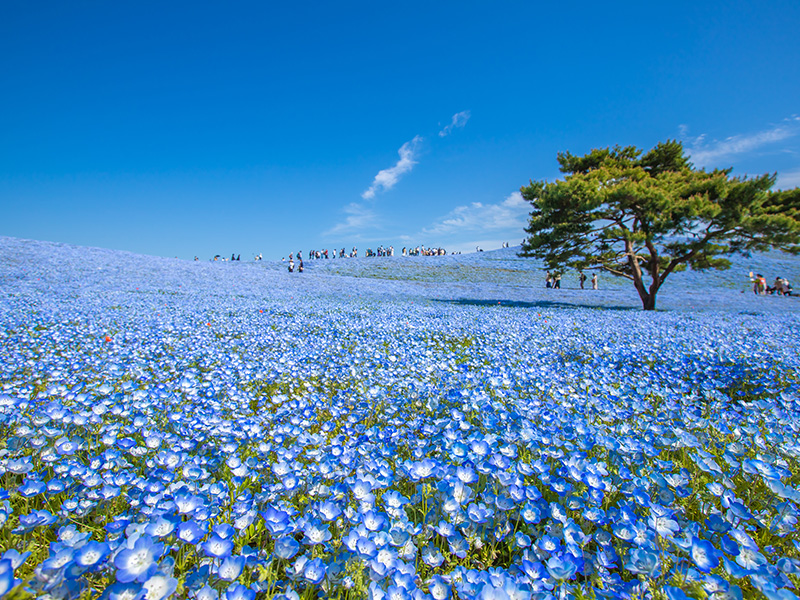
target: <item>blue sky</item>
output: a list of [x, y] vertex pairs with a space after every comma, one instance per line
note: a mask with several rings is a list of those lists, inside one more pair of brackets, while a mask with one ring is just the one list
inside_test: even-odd
[[521, 242], [528, 208], [517, 192], [529, 179], [558, 178], [556, 153], [630, 143], [646, 149], [668, 138], [683, 140], [697, 166], [732, 167], [737, 175], [779, 172], [778, 187], [800, 186], [800, 2], [571, 2], [496, 2], [317, 3], [97, 2], [2, 2], [0, 14], [0, 234], [184, 258], [261, 254], [275, 260], [298, 250], [337, 248], [427, 245], [465, 251]]

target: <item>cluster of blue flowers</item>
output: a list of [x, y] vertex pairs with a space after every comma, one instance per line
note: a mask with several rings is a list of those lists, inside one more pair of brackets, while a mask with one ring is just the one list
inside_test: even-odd
[[[800, 540], [796, 531], [800, 500], [800, 320], [790, 300], [758, 315], [733, 310], [646, 312], [517, 302], [518, 287], [497, 282], [478, 287], [379, 280], [366, 264], [358, 277], [311, 270], [301, 282], [263, 261], [231, 268], [2, 239], [0, 322], [0, 597], [15, 593], [55, 599], [98, 597], [110, 600], [183, 598], [216, 599], [344, 597], [396, 600], [602, 598], [794, 598], [800, 579]], [[445, 257], [488, 272], [499, 256]]]

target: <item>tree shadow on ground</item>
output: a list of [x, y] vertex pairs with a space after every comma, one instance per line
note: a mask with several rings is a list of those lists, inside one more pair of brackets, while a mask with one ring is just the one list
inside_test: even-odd
[[622, 311], [641, 310], [641, 307], [627, 306], [617, 306], [586, 304], [554, 301], [549, 300], [529, 301], [524, 301], [489, 299], [481, 299], [461, 298], [459, 299], [432, 299], [433, 301], [458, 305], [487, 306], [496, 306], [522, 308], [583, 308], [616, 311]]

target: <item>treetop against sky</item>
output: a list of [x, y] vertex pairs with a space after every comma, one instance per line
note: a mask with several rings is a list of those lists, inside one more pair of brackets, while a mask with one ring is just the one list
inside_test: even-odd
[[793, 1], [768, 3], [676, 2], [666, 6], [576, 4], [567, 10], [519, 2], [493, 6], [476, 3], [412, 3], [386, 7], [364, 2], [332, 5], [314, 2], [279, 8], [252, 2], [223, 7], [210, 3], [5, 3], [0, 20], [0, 205], [4, 209], [0, 234], [186, 258], [236, 254], [276, 259], [301, 249], [428, 245], [463, 251], [521, 243], [530, 208], [517, 191], [530, 180], [558, 178], [557, 152], [581, 153], [618, 144], [649, 148], [664, 139], [680, 139], [697, 168], [733, 167], [735, 176], [778, 172], [777, 188], [800, 184], [800, 76], [799, 7]]

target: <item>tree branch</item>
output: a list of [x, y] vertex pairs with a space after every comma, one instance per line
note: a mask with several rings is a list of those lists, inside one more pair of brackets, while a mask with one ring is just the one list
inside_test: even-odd
[[601, 264], [600, 267], [603, 270], [611, 273], [615, 275], [620, 276], [632, 280], [634, 279], [632, 275], [623, 272], [609, 267], [607, 265]]

